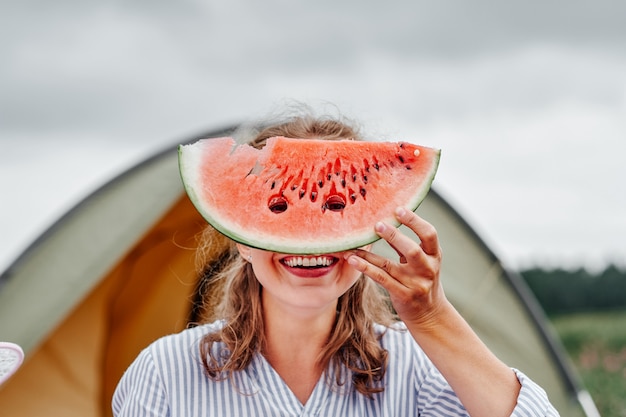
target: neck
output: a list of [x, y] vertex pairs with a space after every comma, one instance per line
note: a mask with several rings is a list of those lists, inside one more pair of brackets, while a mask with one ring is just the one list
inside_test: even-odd
[[280, 357], [284, 358], [288, 357], [305, 361], [309, 363], [315, 363], [322, 348], [328, 340], [336, 319], [336, 305], [330, 305], [322, 310], [292, 309], [269, 303], [264, 303], [263, 310], [266, 346], [263, 353], [270, 359]]
[[295, 308], [263, 298], [263, 314], [265, 334], [265, 345], [263, 349], [263, 355], [275, 370], [282, 378], [302, 404], [306, 403], [321, 375], [326, 364], [320, 362], [320, 355], [328, 340], [336, 319], [336, 302], [318, 309], [307, 309]]

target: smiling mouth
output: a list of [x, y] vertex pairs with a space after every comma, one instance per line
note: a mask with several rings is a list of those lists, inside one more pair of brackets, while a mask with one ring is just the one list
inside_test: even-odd
[[291, 257], [282, 258], [281, 262], [285, 265], [292, 268], [321, 268], [328, 267], [332, 265], [337, 262], [337, 258], [330, 256], [314, 256], [308, 257], [296, 256]]

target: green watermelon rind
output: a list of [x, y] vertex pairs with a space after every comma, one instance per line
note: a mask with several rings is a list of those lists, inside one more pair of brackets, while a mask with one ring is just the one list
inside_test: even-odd
[[[179, 145], [178, 150], [179, 172], [186, 192], [191, 202], [205, 220], [216, 230], [234, 241], [250, 247], [279, 253], [304, 255], [309, 254], [338, 253], [369, 245], [381, 239], [374, 230], [373, 224], [370, 231], [359, 235], [354, 235], [349, 239], [338, 239], [331, 243], [305, 245], [302, 241], [285, 240], [283, 243], [271, 242], [265, 239], [255, 239], [236, 231], [234, 227], [230, 227], [222, 220], [212, 213], [216, 212], [206, 205], [196, 191], [192, 184], [198, 183], [197, 175], [198, 171], [193, 163], [184, 162], [193, 162], [193, 158], [200, 158], [200, 153], [186, 152], [185, 148], [189, 145]], [[431, 167], [424, 179], [423, 185], [415, 195], [413, 199], [406, 204], [404, 208], [415, 212], [427, 196], [435, 177], [440, 161], [441, 151], [436, 149]], [[401, 224], [392, 213], [389, 217], [379, 219], [398, 228]]]

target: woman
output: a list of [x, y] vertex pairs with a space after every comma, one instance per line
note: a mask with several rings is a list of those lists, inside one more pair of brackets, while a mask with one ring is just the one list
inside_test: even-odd
[[[201, 265], [211, 275], [213, 296], [220, 287], [220, 304], [216, 307], [205, 305], [204, 310], [212, 314], [210, 322], [158, 340], [141, 353], [122, 378], [113, 399], [113, 408], [115, 416], [325, 416], [336, 415], [407, 416], [557, 416], [544, 391], [520, 372], [509, 368], [490, 352], [446, 298], [438, 276], [442, 257], [437, 233], [434, 227], [409, 210], [398, 208], [396, 218], [415, 233], [421, 244], [409, 238], [390, 225], [380, 222], [371, 227], [400, 254], [397, 261], [375, 255], [367, 247], [351, 251], [313, 256], [295, 256], [265, 251], [230, 242], [216, 262]], [[256, 147], [272, 136], [327, 139], [358, 138], [357, 132], [345, 122], [303, 116], [262, 130], [253, 141]], [[203, 247], [214, 249], [216, 233], [209, 228]], [[207, 296], [204, 303], [210, 304], [215, 299]]]

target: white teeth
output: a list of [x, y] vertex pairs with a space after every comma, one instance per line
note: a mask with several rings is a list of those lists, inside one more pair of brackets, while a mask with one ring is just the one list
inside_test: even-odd
[[284, 263], [290, 267], [295, 267], [300, 266], [305, 267], [328, 266], [333, 263], [333, 258], [324, 256], [317, 257], [293, 257], [285, 259]]

